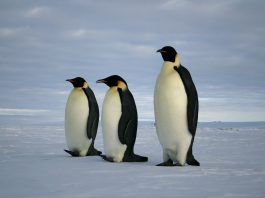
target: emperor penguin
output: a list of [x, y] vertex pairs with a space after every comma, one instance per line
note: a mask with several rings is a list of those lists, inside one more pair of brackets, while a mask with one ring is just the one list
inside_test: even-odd
[[154, 106], [155, 114], [156, 130], [160, 144], [162, 145], [163, 151], [163, 162], [157, 165], [160, 166], [184, 166], [186, 163], [194, 166], [198, 166], [201, 164], [194, 158], [192, 149], [197, 126], [199, 104], [197, 91], [189, 71], [183, 66], [180, 63], [179, 55], [173, 47], [169, 46], [166, 46], [156, 52], [160, 52], [164, 61], [161, 71], [156, 81], [154, 96]]
[[110, 162], [145, 162], [149, 159], [147, 157], [141, 156], [134, 153], [134, 145], [136, 140], [138, 119], [136, 105], [132, 93], [131, 93], [125, 80], [117, 75], [113, 75], [106, 78], [97, 81], [97, 83], [105, 83], [109, 88], [105, 96], [103, 103], [101, 118], [102, 127], [103, 135], [103, 139], [105, 155], [101, 155], [103, 159]]
[[88, 156], [99, 155], [102, 153], [94, 148], [94, 143], [97, 133], [98, 124], [99, 120], [99, 108], [95, 96], [93, 92], [88, 85], [88, 84], [84, 79], [80, 77], [76, 77], [76, 78], [65, 80], [71, 83], [74, 87], [69, 96], [67, 102], [65, 112], [65, 134], [67, 143], [69, 150], [64, 151], [75, 157], [84, 156]]

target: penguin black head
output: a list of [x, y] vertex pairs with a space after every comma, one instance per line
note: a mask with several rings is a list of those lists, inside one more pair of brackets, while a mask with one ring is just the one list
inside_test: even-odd
[[117, 86], [122, 88], [122, 87], [124, 84], [127, 88], [127, 84], [125, 80], [121, 77], [117, 75], [113, 75], [106, 78], [95, 81], [98, 83], [104, 83], [110, 87], [112, 87]]
[[173, 62], [174, 64], [177, 54], [178, 54], [174, 48], [170, 46], [166, 46], [162, 48], [156, 51], [159, 52], [160, 52], [162, 56], [164, 61], [166, 61]]
[[67, 79], [66, 81], [70, 82], [71, 83], [72, 83], [75, 88], [87, 88], [88, 86], [87, 82], [81, 77], [77, 77], [72, 79]]

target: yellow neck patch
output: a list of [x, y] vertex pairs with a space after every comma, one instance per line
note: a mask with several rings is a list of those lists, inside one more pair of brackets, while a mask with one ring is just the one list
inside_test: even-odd
[[180, 59], [178, 53], [175, 58], [175, 60], [174, 65], [178, 67], [180, 66]]
[[118, 81], [118, 83], [117, 87], [122, 89], [123, 90], [127, 88], [126, 84], [123, 82], [122, 81]]
[[85, 82], [82, 88], [86, 88], [85, 89], [89, 87], [88, 83], [86, 82]]

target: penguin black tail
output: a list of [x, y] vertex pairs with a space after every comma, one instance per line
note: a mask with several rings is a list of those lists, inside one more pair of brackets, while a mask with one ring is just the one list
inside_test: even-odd
[[64, 151], [74, 157], [79, 157], [79, 155], [80, 157], [79, 152], [75, 151], [71, 151], [64, 149]]

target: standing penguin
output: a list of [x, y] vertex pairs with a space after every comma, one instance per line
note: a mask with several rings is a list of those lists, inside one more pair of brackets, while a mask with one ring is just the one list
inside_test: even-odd
[[104, 83], [110, 87], [105, 96], [102, 109], [102, 119], [101, 117], [103, 135], [104, 145], [104, 150], [106, 155], [102, 155], [103, 159], [107, 161], [114, 162], [146, 162], [149, 158], [134, 154], [134, 145], [136, 140], [138, 119], [136, 105], [133, 96], [128, 88], [127, 84], [124, 79], [117, 75], [113, 75], [104, 79], [98, 80], [97, 83]]
[[[199, 166], [200, 164], [193, 156], [192, 148], [197, 127], [198, 113], [198, 97], [196, 89], [191, 76], [188, 70], [180, 64], [179, 55], [172, 46], [166, 46], [156, 52], [160, 52], [164, 61], [161, 71], [157, 79], [154, 96], [154, 103], [156, 127], [157, 134], [160, 142], [163, 148], [163, 160], [165, 161], [157, 166], [173, 166], [175, 165], [182, 166], [186, 163], [190, 165]], [[172, 163], [176, 161], [176, 164]]]
[[94, 148], [94, 142], [96, 137], [98, 125], [99, 117], [99, 110], [97, 102], [93, 91], [89, 88], [88, 84], [84, 79], [80, 77], [75, 77], [77, 78], [65, 80], [70, 82], [74, 87], [70, 94], [66, 105], [65, 114], [65, 134], [67, 143], [69, 150], [64, 151], [75, 157], [82, 156], [86, 156], [99, 155], [102, 153]]

